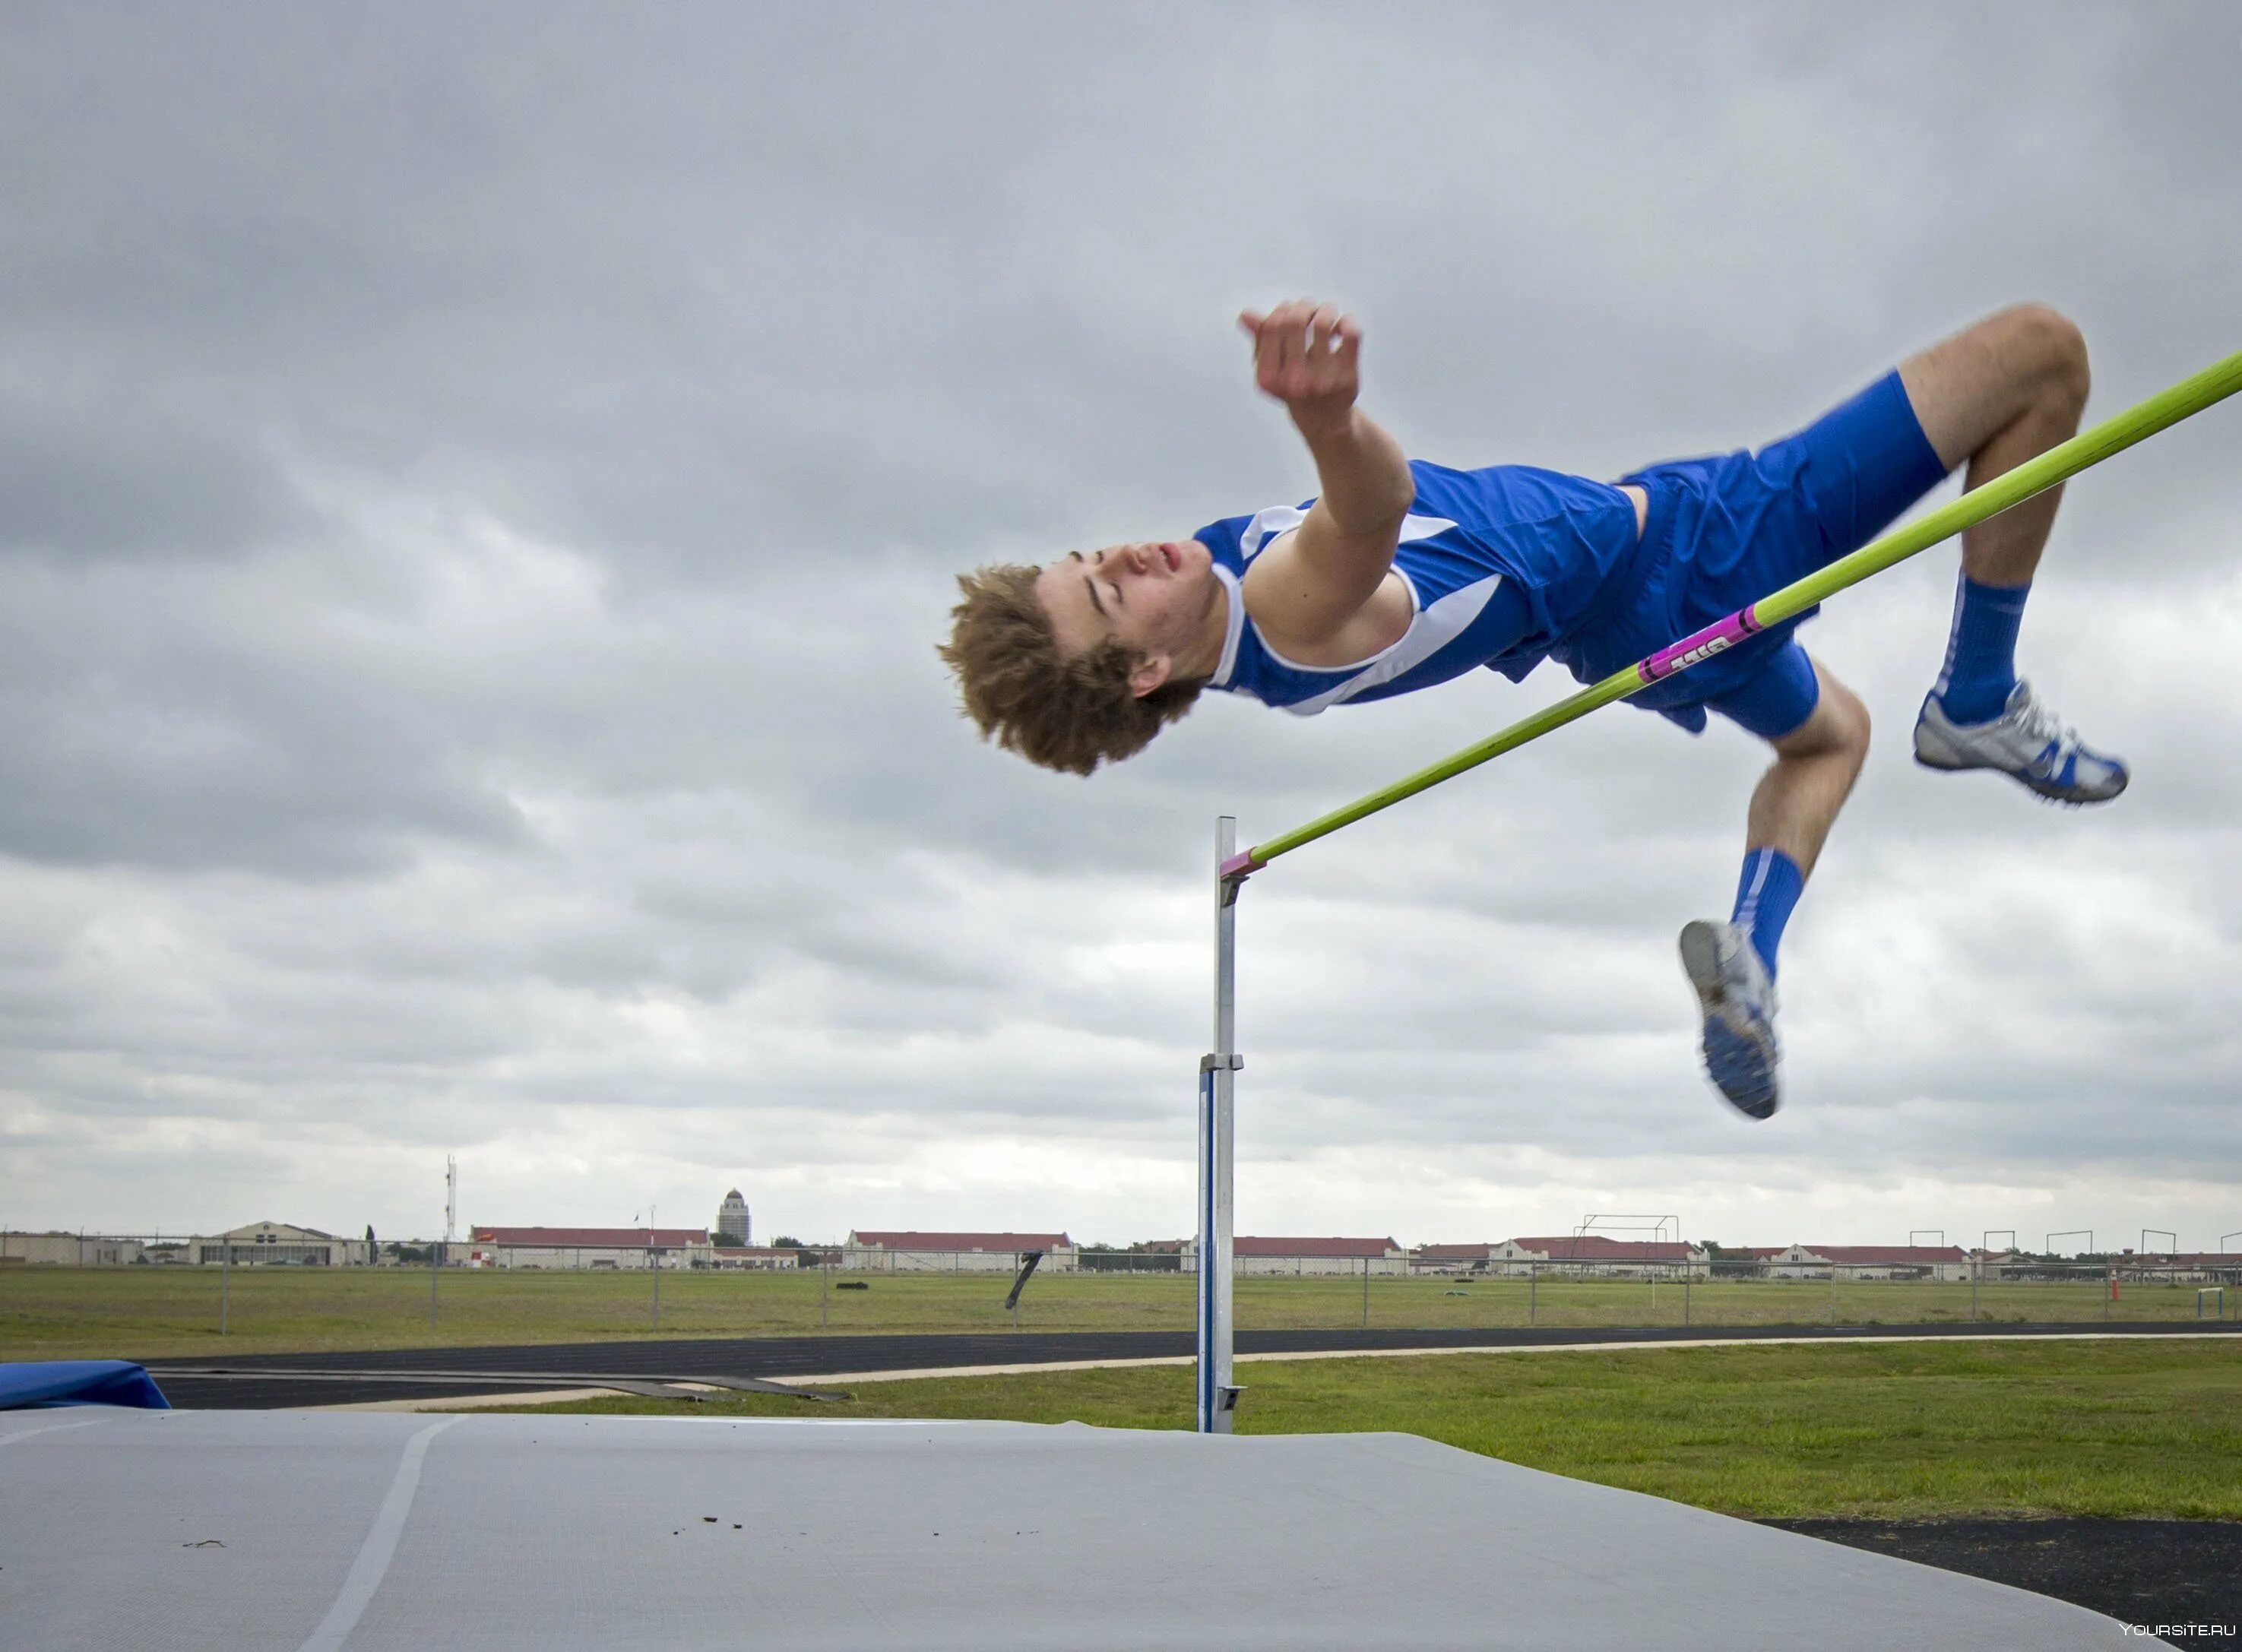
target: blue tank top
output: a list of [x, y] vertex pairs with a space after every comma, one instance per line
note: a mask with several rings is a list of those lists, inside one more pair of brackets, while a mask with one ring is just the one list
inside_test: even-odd
[[1393, 559], [1413, 602], [1410, 627], [1397, 641], [1368, 660], [1341, 667], [1305, 666], [1285, 660], [1267, 645], [1245, 610], [1240, 585], [1247, 565], [1267, 544], [1303, 520], [1308, 506], [1268, 507], [1252, 516], [1225, 519], [1198, 531], [1230, 596], [1228, 630], [1221, 661], [1207, 686], [1245, 695], [1306, 716], [1342, 702], [1366, 702], [1414, 691], [1485, 665], [1519, 681], [1597, 615], [1638, 547], [1633, 500], [1613, 486], [1552, 471], [1511, 465], [1463, 472], [1412, 460], [1416, 493]]

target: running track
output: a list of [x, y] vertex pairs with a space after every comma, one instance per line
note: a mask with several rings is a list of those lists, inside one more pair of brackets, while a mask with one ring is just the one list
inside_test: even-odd
[[[816, 1337], [657, 1340], [157, 1359], [144, 1361], [174, 1405], [190, 1408], [280, 1408], [453, 1397], [477, 1391], [467, 1373], [507, 1377], [511, 1387], [566, 1387], [571, 1378], [620, 1377], [675, 1381], [727, 1376], [777, 1381], [925, 1371], [1189, 1358], [1195, 1351], [1194, 1333], [1185, 1331], [826, 1335]], [[1802, 1339], [1837, 1341], [1896, 1339], [2242, 1333], [2242, 1324], [2184, 1321], [2130, 1324], [2091, 1321], [2079, 1324], [1638, 1327], [1550, 1327], [1463, 1330], [1240, 1330], [1235, 1340], [1239, 1355], [1391, 1353], [1449, 1348], [1529, 1348]], [[443, 1373], [443, 1380], [415, 1380], [406, 1373]]]

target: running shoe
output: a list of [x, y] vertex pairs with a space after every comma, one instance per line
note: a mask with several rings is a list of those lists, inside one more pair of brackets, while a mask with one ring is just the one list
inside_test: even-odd
[[2130, 774], [2122, 759], [2091, 749], [2051, 709], [2034, 697], [2028, 684], [2019, 682], [2011, 692], [2002, 716], [1983, 723], [1957, 724], [1949, 719], [1936, 694], [1926, 697], [1913, 733], [1916, 762], [1941, 770], [1987, 769], [2007, 774], [2043, 798], [2074, 805], [2111, 801], [2126, 789]]
[[1743, 1115], [1756, 1120], [1769, 1119], [1779, 1107], [1779, 1047], [1774, 1026], [1775, 988], [1746, 929], [1732, 923], [1695, 921], [1685, 925], [1678, 940], [1684, 969], [1700, 999], [1703, 1017], [1702, 1050], [1708, 1075], [1724, 1098]]

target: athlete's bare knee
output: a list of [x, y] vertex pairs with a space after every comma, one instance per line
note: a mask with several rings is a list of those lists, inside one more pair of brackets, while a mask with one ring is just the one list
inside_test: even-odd
[[2091, 388], [2091, 365], [2084, 332], [2071, 319], [2050, 305], [2035, 302], [2016, 306], [1994, 319], [2012, 338], [2020, 363], [2044, 398], [2063, 405], [2074, 413], [2084, 407]]
[[2085, 404], [2091, 379], [2084, 339], [2074, 322], [2050, 305], [2032, 301], [2004, 308], [1900, 364], [1901, 379], [1926, 437], [1948, 468], [1968, 461], [2021, 420], [2038, 425], [2075, 423]]
[[1869, 714], [1864, 703], [1853, 692], [1832, 680], [1825, 680], [1823, 693], [1836, 715], [1836, 726], [1833, 732], [1835, 748], [1849, 758], [1856, 772], [1864, 760], [1869, 746], [1872, 730]]
[[1868, 708], [1845, 686], [1824, 672], [1821, 674], [1820, 695], [1813, 713], [1800, 728], [1772, 742], [1779, 757], [1802, 760], [1842, 758], [1857, 773], [1869, 749], [1871, 730]]

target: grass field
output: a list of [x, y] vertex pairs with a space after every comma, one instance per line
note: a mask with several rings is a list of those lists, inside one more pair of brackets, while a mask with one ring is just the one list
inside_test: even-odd
[[[986, 1274], [668, 1273], [661, 1278], [659, 1332], [653, 1327], [650, 1273], [445, 1270], [438, 1279], [432, 1326], [430, 1273], [408, 1269], [235, 1267], [225, 1287], [227, 1335], [218, 1335], [221, 1280], [217, 1268], [140, 1267], [0, 1269], [0, 1359], [140, 1357], [685, 1337], [1008, 1330], [1016, 1321], [1002, 1309], [1009, 1277]], [[1675, 1284], [1618, 1280], [1373, 1279], [1302, 1279], [1245, 1277], [1235, 1283], [1239, 1329], [1338, 1327], [1492, 1328], [1523, 1326], [1956, 1323], [1971, 1319], [1970, 1286], [1812, 1281]], [[1187, 1274], [1040, 1274], [1027, 1286], [1016, 1322], [1022, 1331], [1188, 1329], [1193, 1325], [1192, 1280]], [[1975, 1298], [1979, 1320], [2008, 1323], [2192, 1319], [2193, 1287], [2131, 1286], [2111, 1304], [2098, 1283], [1983, 1286]], [[869, 1289], [829, 1289], [854, 1278]]]
[[[1743, 1514], [1787, 1518], [2036, 1513], [2242, 1520], [2242, 1340], [1923, 1343], [1247, 1362], [1242, 1432], [1402, 1430], [1532, 1466]], [[219, 1279], [215, 1270], [142, 1267], [0, 1271], [0, 1359], [139, 1356], [639, 1339], [650, 1335], [651, 1279], [647, 1275], [446, 1271], [438, 1280], [436, 1324], [429, 1326], [429, 1274], [412, 1270], [235, 1269], [227, 1288], [228, 1336], [217, 1335]], [[1007, 1330], [997, 1275], [876, 1275], [866, 1291], [835, 1291], [813, 1273], [665, 1275], [660, 1335], [682, 1337]], [[782, 1399], [723, 1395], [694, 1407], [619, 1398], [569, 1408], [735, 1414], [983, 1417], [1153, 1427], [1188, 1426], [1190, 1371], [1158, 1367], [865, 1384], [852, 1400], [828, 1408]], [[1682, 1326], [1683, 1293], [1635, 1281], [1373, 1279], [1366, 1318], [1372, 1326]], [[1819, 1282], [1695, 1284], [1687, 1303], [1692, 1324], [1931, 1323], [1970, 1318], [1969, 1286]], [[1192, 1282], [1185, 1275], [1040, 1276], [1030, 1285], [1017, 1323], [1023, 1330], [1188, 1329]], [[2128, 1286], [2118, 1304], [2085, 1285], [1983, 1286], [1978, 1317], [2009, 1322], [2192, 1318], [2193, 1289]], [[1236, 1286], [1240, 1327], [1356, 1327], [1366, 1307], [1360, 1279], [1246, 1279]]]
[[[1240, 1433], [1396, 1431], [1412, 1433], [1514, 1462], [1754, 1518], [2037, 1514], [2242, 1520], [2242, 1343], [2225, 1339], [2053, 1342], [2022, 1340], [1969, 1343], [1859, 1344], [1251, 1362], [1241, 1367]], [[864, 1384], [850, 1401], [824, 1406], [760, 1395], [713, 1397], [706, 1406], [621, 1398], [544, 1407], [544, 1411], [1000, 1419], [1143, 1427], [1188, 1427], [1191, 1374], [1183, 1367], [1137, 1368]]]

